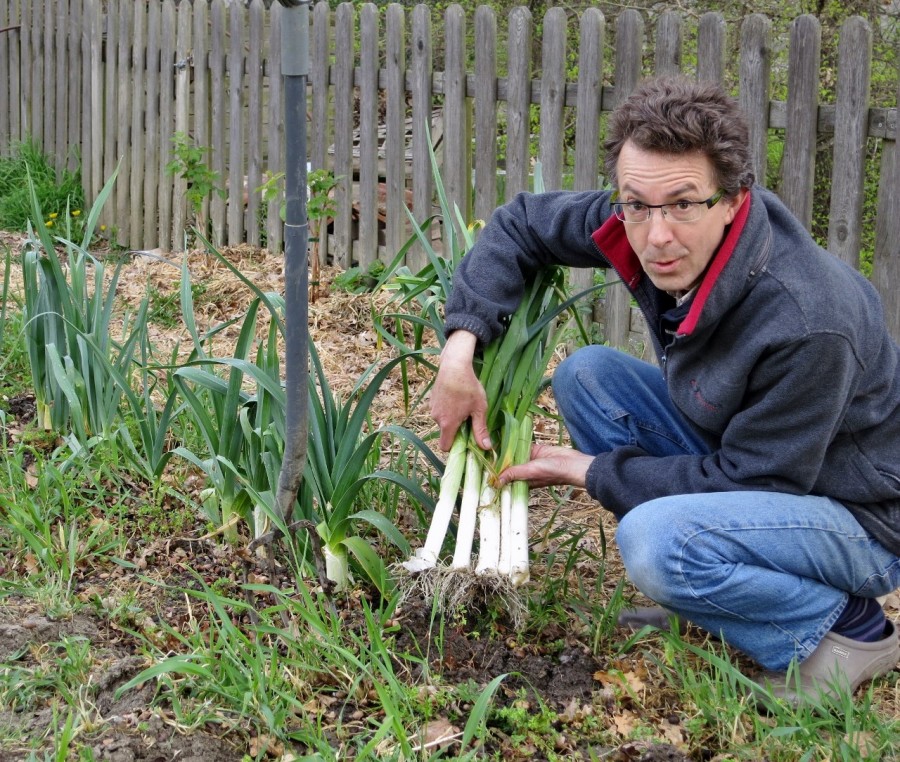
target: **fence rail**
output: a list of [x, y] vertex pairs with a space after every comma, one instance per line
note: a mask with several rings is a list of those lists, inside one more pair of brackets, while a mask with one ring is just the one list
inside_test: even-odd
[[[488, 7], [477, 8], [470, 30], [461, 6], [451, 6], [442, 18], [440, 41], [429, 6], [382, 8], [318, 2], [311, 12], [310, 162], [337, 175], [334, 218], [319, 253], [341, 267], [392, 256], [412, 234], [406, 206], [420, 222], [435, 210], [428, 135], [435, 137], [447, 193], [466, 217], [487, 218], [499, 202], [530, 186], [534, 162], [540, 160], [545, 188], [591, 188], [600, 183], [602, 119], [646, 74], [683, 71], [700, 78], [731, 83], [749, 117], [756, 175], [766, 179], [773, 133], [784, 137], [777, 191], [806, 226], [812, 226], [816, 165], [824, 139], [832, 144], [827, 242], [831, 252], [858, 267], [864, 227], [874, 227], [872, 279], [883, 296], [894, 335], [900, 338], [900, 166], [896, 107], [871, 106], [872, 31], [867, 20], [853, 16], [841, 28], [834, 103], [821, 103], [821, 29], [815, 16], [803, 15], [793, 21], [787, 42], [773, 39], [771, 20], [754, 13], [735, 26], [713, 11], [693, 22], [670, 10], [649, 18], [630, 8], [609, 19], [592, 7], [575, 20], [556, 7], [537, 20], [522, 6], [501, 19]], [[167, 172], [176, 132], [209, 149], [209, 165], [220, 174], [225, 194], [209, 197], [197, 217], [218, 244], [249, 242], [279, 249], [283, 243], [278, 199], [266, 202], [259, 188], [282, 169], [284, 136], [280, 70], [280, 5], [256, 0], [149, 0], [137, 3], [126, 0], [0, 0], [0, 137], [0, 152], [31, 136], [54, 158], [58, 169], [81, 167], [86, 196], [91, 199], [118, 166], [115, 199], [104, 220], [128, 248], [179, 250], [195, 217], [185, 198], [186, 180]], [[642, 336], [623, 289], [610, 289], [596, 311], [608, 341], [621, 346]], [[866, 153], [875, 141], [880, 155], [876, 214], [864, 215]], [[531, 55], [540, 21], [540, 67], [535, 72]], [[785, 98], [771, 97], [774, 81], [786, 81]], [[566, 78], [572, 52], [578, 62], [577, 80]], [[422, 250], [409, 253], [410, 267], [424, 265]], [[788, 50], [773, 74], [774, 49]], [[577, 37], [577, 51], [566, 48]]]

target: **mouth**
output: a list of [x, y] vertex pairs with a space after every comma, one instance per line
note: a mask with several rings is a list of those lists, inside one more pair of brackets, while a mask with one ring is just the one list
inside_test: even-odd
[[669, 272], [677, 268], [682, 258], [674, 258], [672, 259], [651, 261], [647, 263], [648, 267], [658, 272], [664, 273]]

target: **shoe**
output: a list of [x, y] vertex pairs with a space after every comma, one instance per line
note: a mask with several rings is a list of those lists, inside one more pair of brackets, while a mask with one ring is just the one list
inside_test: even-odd
[[675, 621], [678, 631], [684, 633], [685, 627], [674, 613], [660, 606], [651, 606], [649, 607], [637, 607], [622, 609], [618, 615], [617, 624], [618, 628], [636, 632], [648, 626], [667, 632], [672, 630], [672, 622]]
[[900, 660], [900, 641], [895, 624], [888, 619], [883, 639], [875, 642], [860, 642], [829, 632], [809, 657], [786, 673], [766, 671], [752, 681], [766, 690], [759, 696], [763, 701], [771, 695], [796, 707], [809, 699], [838, 698], [842, 692], [852, 693], [864, 682], [891, 672]]

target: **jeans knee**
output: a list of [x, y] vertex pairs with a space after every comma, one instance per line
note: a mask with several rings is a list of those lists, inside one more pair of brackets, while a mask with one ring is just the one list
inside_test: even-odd
[[617, 544], [629, 579], [644, 595], [661, 604], [674, 603], [684, 586], [682, 580], [683, 527], [676, 517], [667, 517], [664, 498], [635, 507], [620, 520], [616, 535]]
[[595, 392], [594, 388], [599, 382], [604, 370], [608, 370], [618, 351], [605, 346], [591, 345], [580, 349], [567, 357], [555, 370], [552, 379], [552, 389], [564, 419], [568, 413], [575, 415], [583, 414], [582, 406], [586, 396], [592, 396]]

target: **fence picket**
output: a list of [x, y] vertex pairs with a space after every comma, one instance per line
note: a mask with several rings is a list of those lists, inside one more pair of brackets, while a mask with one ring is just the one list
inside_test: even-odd
[[[605, 38], [605, 18], [598, 8], [590, 8], [582, 15], [580, 26], [578, 90], [577, 96], [574, 177], [574, 190], [588, 190], [600, 187], [598, 171], [603, 70], [603, 54]], [[570, 281], [576, 293], [591, 286], [594, 274], [593, 269], [576, 269], [570, 273]], [[578, 305], [579, 312], [585, 313], [581, 316], [587, 323], [596, 298], [589, 301], [583, 299]]]
[[[91, 187], [92, 191], [88, 197], [91, 204], [99, 193], [103, 185], [103, 121], [100, 115], [103, 113], [103, 65], [101, 48], [102, 34], [102, 6], [100, 0], [87, 0], [85, 17], [89, 19], [88, 33], [90, 37], [90, 76], [89, 85], [91, 110], [89, 115], [90, 121], [90, 142], [87, 147], [90, 151], [89, 159], [83, 159], [90, 164]], [[85, 157], [83, 145], [81, 156]]]
[[740, 91], [739, 102], [747, 117], [750, 136], [750, 143], [754, 164], [754, 171], [757, 181], [765, 183], [767, 164], [768, 113], [770, 94], [771, 50], [769, 38], [771, 29], [771, 21], [760, 14], [751, 14], [741, 25], [741, 49], [739, 79], [740, 83]]
[[32, 108], [33, 90], [31, 75], [32, 71], [31, 62], [33, 61], [32, 46], [32, 6], [33, 0], [21, 0], [20, 11], [20, 57], [17, 62], [21, 91], [21, 140], [33, 136]]
[[476, 12], [475, 19], [475, 111], [474, 218], [487, 220], [497, 205], [497, 111], [494, 105], [497, 101], [497, 67], [496, 46], [497, 28], [496, 15], [490, 7], [481, 5]]
[[470, 122], [469, 103], [467, 96], [466, 57], [466, 26], [463, 8], [458, 5], [451, 5], [445, 12], [445, 64], [443, 81], [444, 99], [443, 123], [444, 135], [444, 151], [443, 156], [444, 178], [449, 204], [458, 208], [465, 219], [470, 219], [470, 182], [471, 168], [470, 145]]
[[133, 17], [135, 4], [124, 4], [119, 13], [119, 35], [117, 52], [118, 60], [116, 85], [118, 90], [116, 127], [117, 133], [116, 143], [117, 147], [116, 160], [121, 168], [113, 196], [115, 203], [116, 225], [118, 229], [119, 239], [124, 243], [130, 240], [129, 178], [131, 167], [131, 127], [132, 75], [131, 67], [132, 49]]
[[55, 33], [56, 14], [43, 12], [36, 15], [43, 20], [43, 56], [44, 62], [43, 75], [43, 112], [42, 116], [45, 121], [35, 123], [42, 125], [43, 147], [46, 154], [56, 163], [57, 158], [56, 149], [56, 128], [58, 116], [56, 94], [56, 83], [58, 73], [56, 67], [57, 47]]
[[82, 50], [81, 43], [82, 13], [83, 0], [70, 0], [70, 17], [64, 28], [68, 51], [67, 70], [67, 79], [64, 96], [67, 100], [67, 121], [66, 134], [61, 138], [57, 135], [57, 142], [64, 145], [65, 168], [72, 172], [77, 171], [80, 161], [78, 153], [70, 148], [74, 145], [80, 145], [83, 139], [81, 134], [82, 124], [81, 114]]
[[517, 7], [510, 11], [508, 29], [508, 61], [506, 113], [507, 117], [506, 187], [504, 196], [508, 201], [518, 192], [529, 189], [530, 157], [529, 153], [531, 89], [531, 56], [533, 28], [532, 14], [527, 7]]
[[869, 102], [872, 47], [872, 32], [868, 22], [857, 16], [847, 20], [842, 27], [839, 45], [839, 59], [836, 103], [832, 195], [829, 215], [828, 250], [855, 268], [860, 266], [861, 217], [864, 196], [866, 135], [868, 120], [867, 107]]
[[405, 88], [406, 66], [406, 36], [405, 13], [400, 3], [393, 3], [388, 6], [385, 25], [386, 41], [386, 55], [385, 108], [386, 112], [385, 163], [385, 209], [386, 221], [385, 234], [386, 248], [392, 255], [400, 249], [407, 239], [406, 194], [406, 97]]
[[262, 145], [263, 48], [264, 8], [262, 0], [252, 0], [248, 9], [249, 15], [249, 31], [247, 68], [248, 102], [247, 112], [248, 120], [247, 143], [247, 230], [245, 238], [251, 245], [258, 247], [261, 242], [260, 227], [261, 211], [262, 157], [261, 151]]
[[379, 179], [379, 168], [380, 148], [378, 143], [379, 113], [379, 100], [378, 83], [379, 55], [378, 32], [379, 21], [377, 9], [373, 3], [366, 3], [360, 11], [359, 148], [359, 194], [358, 215], [359, 225], [358, 238], [359, 242], [358, 259], [360, 267], [366, 268], [377, 258], [378, 246], [378, 222], [377, 195]]
[[354, 70], [353, 37], [354, 16], [352, 3], [344, 2], [339, 4], [334, 16], [335, 49], [343, 52], [334, 59], [334, 147], [333, 170], [336, 181], [334, 192], [334, 247], [333, 256], [334, 264], [342, 268], [351, 267], [352, 188], [353, 184], [352, 150], [353, 140], [353, 74]]
[[[210, 146], [209, 91], [209, 37], [210, 33], [208, 12], [209, 8], [207, 2], [194, 3], [192, 42], [193, 76], [193, 104], [194, 114], [192, 135], [197, 144], [206, 150], [205, 159], [211, 165], [212, 159]], [[210, 198], [206, 198], [202, 203], [197, 223], [205, 235], [209, 234], [208, 228], [210, 209]], [[217, 182], [219, 190], [223, 190], [221, 176]]]
[[788, 89], [784, 152], [783, 156], [781, 196], [787, 206], [809, 230], [812, 222], [815, 161], [816, 148], [819, 86], [818, 77], [820, 63], [821, 31], [818, 19], [811, 15], [803, 15], [794, 20], [791, 26], [788, 68]]
[[[195, 136], [189, 135], [190, 93], [190, 83], [192, 70], [191, 51], [191, 30], [193, 23], [193, 10], [191, 4], [182, 2], [178, 5], [176, 15], [176, 35], [175, 58], [172, 75], [174, 79], [174, 134], [184, 136], [187, 141], [196, 140]], [[184, 251], [189, 226], [193, 223], [193, 209], [190, 209], [186, 195], [189, 178], [179, 173], [174, 176], [172, 186], [172, 238], [174, 251]]]
[[698, 31], [697, 76], [698, 80], [719, 83], [723, 83], [725, 78], [726, 60], [727, 28], [724, 16], [718, 12], [711, 11], [703, 14], [700, 19]]
[[[68, 124], [68, 99], [67, 95], [69, 58], [67, 25], [64, 21], [70, 13], [69, 0], [56, 0], [55, 9], [59, 14], [53, 23], [53, 50], [55, 69], [52, 76], [53, 95], [55, 102], [55, 121], [47, 128], [54, 133], [53, 142], [56, 168], [58, 173], [66, 168], [68, 158], [66, 154], [67, 140], [66, 131]], [[49, 13], [45, 15], [56, 17], [57, 13]]]
[[[421, 225], [432, 213], [434, 186], [430, 155], [431, 144], [442, 137], [434, 135], [435, 127], [432, 120], [433, 98], [433, 54], [431, 13], [429, 7], [419, 3], [412, 11], [411, 47], [412, 101], [412, 158], [413, 212], [417, 223]], [[418, 244], [407, 254], [407, 263], [415, 273], [427, 263], [424, 249]], [[425, 232], [426, 238], [430, 239], [432, 229], [430, 225]], [[437, 145], [436, 149], [439, 153], [443, 146]], [[388, 259], [393, 253], [386, 252]]]
[[177, 28], [176, 11], [173, 0], [164, 0], [162, 6], [161, 24], [159, 118], [158, 122], [159, 134], [159, 170], [161, 180], [158, 187], [159, 226], [160, 246], [167, 251], [171, 251], [177, 243], [172, 237], [173, 201], [174, 175], [166, 169], [173, 160], [174, 104], [174, 71]]
[[230, 42], [227, 59], [228, 91], [229, 114], [228, 119], [228, 178], [229, 186], [227, 220], [227, 242], [229, 246], [236, 246], [244, 240], [244, 198], [246, 192], [244, 158], [244, 78], [245, 68], [243, 31], [245, 27], [244, 10], [241, 3], [231, 2], [229, 6], [229, 30]]
[[655, 73], [662, 75], [678, 75], [681, 71], [682, 47], [682, 22], [681, 15], [674, 11], [664, 11], [659, 17], [656, 28]]
[[[272, 178], [277, 174], [284, 171], [284, 100], [281, 86], [269, 87], [268, 157], [269, 177]], [[270, 54], [268, 58], [270, 81], [281, 75], [282, 55], [281, 29], [283, 8], [279, 3], [272, 6], [270, 22]], [[281, 208], [283, 193], [278, 192], [269, 203], [267, 211], [267, 246], [270, 251], [281, 252], [283, 245], [283, 223], [281, 217]]]
[[[10, 116], [12, 101], [10, 90], [11, 81], [5, 77], [0, 77], [0, 156], [8, 155], [12, 136], [10, 121]], [[0, 36], [0, 67], [6, 69], [9, 56], [9, 40], [11, 36], [8, 32], [2, 32]], [[10, 25], [9, 8], [0, 3], [0, 29], [4, 29]]]
[[77, 43], [80, 45], [81, 65], [78, 95], [79, 96], [80, 130], [82, 166], [82, 183], [84, 187], [86, 206], [90, 206], [97, 193], [94, 189], [93, 181], [92, 158], [95, 152], [93, 148], [93, 126], [96, 119], [93, 111], [91, 86], [93, 75], [92, 44], [91, 33], [94, 27], [94, 3], [90, 0], [81, 0], [81, 23], [79, 31], [80, 39]]
[[[21, 0], [10, 0], [9, 9], [9, 24], [13, 27], [9, 31], [5, 58], [1, 59], [2, 65], [9, 74], [8, 102], [9, 114], [9, 139], [14, 143], [22, 142], [23, 136], [21, 121], [21, 98], [19, 61], [22, 29], [21, 22]], [[0, 153], [9, 152], [11, 145], [0, 145]]]
[[[102, 88], [102, 107], [98, 115], [102, 114], [103, 126], [102, 177], [104, 182], [113, 174], [117, 166], [117, 128], [118, 92], [117, 73], [118, 57], [110, 52], [118, 50], [119, 28], [119, 4], [113, 3], [108, 5], [102, 18], [104, 41], [100, 50], [101, 60], [98, 64], [103, 75]], [[115, 235], [115, 231], [118, 227], [115, 223], [115, 205], [113, 196], [111, 201], [107, 203], [100, 218], [102, 222], [108, 226], [111, 235]], [[101, 6], [101, 14], [104, 12]]]
[[[212, 33], [209, 58], [211, 102], [210, 140], [212, 169], [223, 184], [227, 184], [226, 164], [227, 160], [226, 125], [226, 83], [225, 79], [226, 65], [226, 7], [223, 0], [212, 0], [210, 7], [210, 18]], [[210, 201], [210, 226], [213, 245], [220, 246], [225, 243], [226, 207], [226, 199], [215, 193]]]
[[158, 221], [160, 173], [157, 169], [160, 165], [160, 133], [159, 112], [155, 107], [159, 100], [160, 84], [160, 70], [161, 4], [152, 3], [148, 6], [147, 29], [146, 71], [145, 144], [144, 163], [145, 167], [143, 196], [144, 204], [145, 235], [142, 240], [134, 242], [136, 246], [145, 249], [152, 249], [159, 244], [157, 231], [160, 227]]
[[566, 82], [565, 66], [566, 62], [566, 11], [558, 7], [547, 10], [543, 20], [542, 72], [540, 86], [540, 142], [539, 153], [541, 161], [544, 185], [547, 190], [562, 189], [562, 174], [564, 131], [563, 117], [564, 113]]
[[[900, 340], [900, 290], [897, 286], [900, 280], [900, 216], [897, 212], [900, 207], [900, 148], [895, 141], [884, 141], [880, 169], [880, 181], [878, 191], [875, 239], [872, 280], [882, 299], [886, 318], [893, 337]], [[900, 102], [900, 85], [898, 85], [898, 102]]]
[[[641, 78], [642, 54], [644, 43], [644, 22], [637, 10], [627, 9], [618, 16], [616, 27], [616, 36], [617, 40], [615, 60], [616, 104], [622, 103], [634, 89]], [[605, 337], [611, 345], [622, 347], [629, 346], [628, 338], [631, 325], [630, 294], [622, 283], [616, 283], [607, 287], [604, 292], [605, 312], [604, 319]], [[613, 271], [608, 271], [607, 278], [615, 278]]]
[[30, 70], [29, 81], [30, 85], [31, 103], [30, 134], [44, 149], [44, 120], [49, 117], [44, 108], [44, 54], [43, 15], [39, 12], [43, 5], [39, 0], [32, 0], [31, 5], [30, 30], [31, 47], [30, 58], [24, 59], [24, 66]]
[[[328, 147], [333, 121], [329, 116], [329, 99], [330, 65], [312, 66], [310, 76], [312, 95], [312, 111], [318, 116], [312, 120], [311, 145], [310, 161], [313, 169], [331, 169], [332, 165], [328, 159]], [[325, 62], [331, 59], [331, 13], [327, 2], [319, 2], [314, 5], [312, 16], [311, 60]], [[322, 261], [326, 261], [329, 251], [329, 237], [323, 234], [319, 243], [319, 255]]]
[[[148, 228], [155, 228], [155, 221], [151, 222], [144, 217], [143, 191], [144, 179], [144, 154], [145, 130], [134, 128], [131, 140], [131, 170], [128, 177], [123, 177], [121, 183], [124, 187], [127, 179], [129, 187], [130, 240], [142, 242], [150, 236], [144, 226], [145, 220]], [[132, 80], [133, 87], [131, 121], [131, 125], [142, 125], [146, 106], [145, 85], [146, 73], [144, 53], [147, 47], [146, 31], [148, 7], [143, 4], [135, 4], [133, 24], [133, 48], [135, 56]]]

